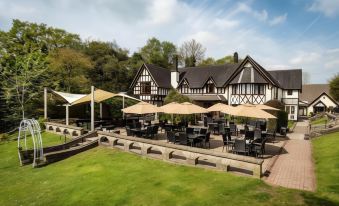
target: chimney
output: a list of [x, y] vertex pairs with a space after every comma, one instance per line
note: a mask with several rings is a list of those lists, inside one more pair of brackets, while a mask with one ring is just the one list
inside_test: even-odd
[[238, 58], [238, 53], [236, 52], [234, 52], [234, 56], [233, 57], [234, 63], [238, 63], [239, 59]]
[[171, 70], [171, 86], [175, 89], [177, 88], [179, 80], [178, 64], [178, 55], [175, 55], [173, 61], [174, 61], [174, 65]]

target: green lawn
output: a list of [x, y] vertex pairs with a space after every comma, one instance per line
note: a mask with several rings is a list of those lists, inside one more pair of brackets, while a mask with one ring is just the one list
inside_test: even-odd
[[328, 121], [328, 120], [327, 116], [323, 116], [323, 117], [316, 119], [310, 122], [311, 125], [323, 125], [327, 123]]
[[[227, 173], [171, 164], [156, 160], [148, 159], [132, 154], [113, 149], [98, 147], [67, 159], [44, 167], [34, 169], [30, 166], [19, 167], [16, 146], [16, 142], [0, 143], [0, 205], [114, 205], [318, 205], [318, 203], [326, 203], [326, 205], [334, 205], [339, 204], [338, 194], [329, 192], [338, 190], [338, 185], [335, 186], [334, 181], [339, 171], [320, 170], [325, 174], [320, 175], [318, 182], [321, 186], [318, 193], [312, 193], [269, 186], [261, 180]], [[44, 133], [44, 145], [57, 144], [62, 142], [58, 136]], [[322, 158], [331, 158], [331, 154], [327, 154]], [[318, 154], [318, 145], [315, 149]], [[338, 161], [335, 162], [338, 168]]]
[[291, 128], [295, 125], [293, 124], [296, 124], [296, 122], [292, 120], [289, 120], [288, 123], [288, 128], [292, 129]]

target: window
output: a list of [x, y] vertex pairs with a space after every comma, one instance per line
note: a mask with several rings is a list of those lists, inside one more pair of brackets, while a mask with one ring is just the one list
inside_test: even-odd
[[189, 89], [187, 84], [185, 82], [182, 86], [182, 93], [188, 93], [188, 91]]
[[151, 94], [151, 82], [142, 82], [141, 85], [141, 94]]
[[295, 107], [293, 106], [291, 106], [291, 114], [294, 114], [295, 112]]
[[246, 94], [246, 84], [242, 84], [240, 85], [241, 89], [241, 94]]
[[259, 95], [264, 95], [265, 93], [265, 89], [264, 85], [259, 85]]
[[232, 94], [237, 94], [237, 85], [232, 85]]
[[206, 93], [215, 93], [214, 88], [215, 88], [213, 83], [209, 83], [207, 84]]
[[292, 95], [293, 90], [287, 90], [287, 95]]

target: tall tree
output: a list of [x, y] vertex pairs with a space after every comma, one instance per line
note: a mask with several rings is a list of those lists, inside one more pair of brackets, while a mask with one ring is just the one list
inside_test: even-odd
[[55, 50], [51, 52], [48, 58], [49, 63], [49, 67], [52, 74], [53, 81], [55, 84], [54, 86], [65, 91], [70, 92], [88, 91], [89, 86], [88, 81], [85, 75], [87, 71], [92, 67], [91, 61], [88, 56], [78, 51], [68, 48], [61, 48]]
[[181, 63], [185, 65], [185, 67], [193, 67], [197, 65], [203, 60], [205, 53], [206, 49], [202, 46], [202, 44], [198, 42], [194, 39], [185, 42], [181, 45], [180, 50]]
[[169, 68], [173, 65], [173, 61], [172, 61], [175, 54], [177, 53], [175, 45], [173, 43], [166, 41], [161, 42], [157, 39], [153, 37], [154, 38], [152, 38], [148, 40], [146, 45], [140, 49], [140, 53], [144, 61], [147, 63], [155, 64], [161, 66], [165, 68]]
[[330, 80], [329, 85], [330, 89], [330, 93], [335, 100], [338, 101], [339, 101], [339, 73], [337, 74]]

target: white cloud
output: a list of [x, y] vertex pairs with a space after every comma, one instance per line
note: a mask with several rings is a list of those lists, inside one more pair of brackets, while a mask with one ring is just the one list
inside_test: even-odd
[[312, 4], [308, 9], [309, 11], [320, 12], [324, 14], [325, 16], [329, 17], [333, 17], [338, 15], [339, 13], [339, 0], [314, 0]]
[[284, 14], [279, 16], [274, 17], [273, 19], [269, 21], [269, 25], [273, 26], [276, 25], [281, 24], [285, 22], [287, 18], [287, 13]]
[[[338, 55], [336, 51], [337, 45], [333, 45], [332, 51], [319, 42], [308, 41], [304, 38], [293, 41], [282, 41], [272, 36], [262, 27], [255, 27], [259, 23], [267, 27], [270, 23], [277, 24], [286, 21], [287, 13], [279, 17], [273, 17], [269, 10], [263, 9], [256, 10], [251, 6], [252, 0], [245, 3], [236, 3], [229, 1], [224, 2], [222, 6], [211, 3], [196, 1], [192, 3], [178, 0], [131, 0], [127, 1], [113, 0], [100, 0], [96, 1], [86, 0], [62, 0], [58, 1], [46, 0], [25, 1], [21, 0], [5, 0], [0, 2], [0, 29], [4, 29], [4, 25], [13, 18], [47, 24], [51, 26], [62, 28], [70, 32], [77, 33], [84, 39], [89, 38], [110, 41], [115, 40], [122, 47], [127, 48], [132, 52], [136, 51], [145, 44], [148, 38], [155, 37], [163, 41], [170, 41], [179, 46], [184, 41], [194, 38], [207, 48], [206, 55], [218, 58], [238, 52], [241, 58], [249, 55], [265, 67], [271, 65], [274, 69], [290, 67], [302, 68], [311, 73], [311, 81], [322, 82], [337, 69], [335, 60]], [[319, 71], [319, 68], [323, 68], [330, 72]], [[327, 61], [322, 61], [323, 57]]]
[[292, 58], [289, 62], [294, 65], [298, 65], [312, 63], [319, 61], [322, 55], [316, 52], [300, 52], [296, 57]]

